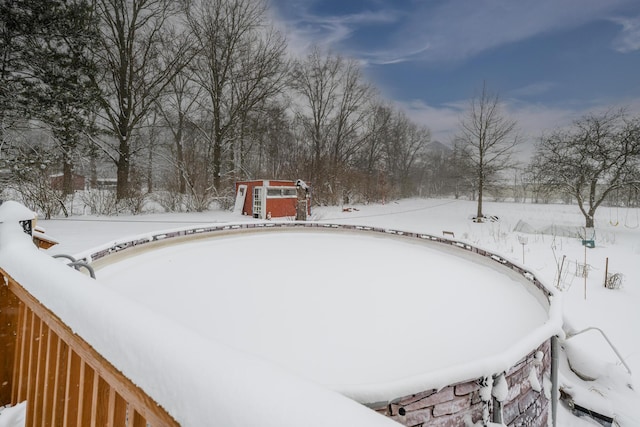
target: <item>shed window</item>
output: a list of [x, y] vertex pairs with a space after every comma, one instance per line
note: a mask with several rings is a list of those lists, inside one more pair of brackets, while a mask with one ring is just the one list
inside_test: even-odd
[[272, 198], [284, 198], [297, 197], [297, 191], [295, 187], [269, 187], [267, 190], [267, 197]]

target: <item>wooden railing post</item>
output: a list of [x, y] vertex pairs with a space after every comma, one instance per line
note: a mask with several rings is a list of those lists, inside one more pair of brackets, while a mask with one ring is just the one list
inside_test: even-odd
[[14, 294], [9, 291], [7, 279], [0, 272], [0, 406], [11, 404], [12, 394], [13, 370], [14, 370], [19, 301]]

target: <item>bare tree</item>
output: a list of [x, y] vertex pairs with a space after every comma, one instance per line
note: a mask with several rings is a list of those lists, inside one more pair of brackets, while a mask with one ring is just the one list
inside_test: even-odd
[[427, 146], [424, 157], [425, 163], [423, 178], [423, 182], [421, 185], [421, 192], [426, 191], [425, 195], [430, 196], [441, 196], [449, 194], [455, 194], [455, 190], [453, 176], [453, 154], [454, 150], [438, 141], [432, 141]]
[[26, 206], [41, 213], [46, 220], [62, 211], [68, 217], [68, 213], [65, 203], [65, 196], [63, 192], [51, 185], [50, 175], [56, 170], [58, 153], [54, 148], [52, 139], [41, 131], [31, 131], [26, 135], [22, 135], [20, 143], [13, 146], [11, 152], [13, 171], [13, 178], [7, 183], [7, 187], [13, 189], [19, 195]]
[[101, 90], [100, 103], [107, 129], [116, 140], [116, 144], [108, 144], [105, 149], [117, 166], [117, 199], [127, 198], [130, 191], [129, 182], [133, 150], [133, 134], [154, 105], [158, 98], [177, 73], [188, 60], [188, 43], [183, 39], [171, 58], [160, 55], [169, 42], [179, 40], [178, 33], [169, 30], [175, 23], [170, 20], [176, 13], [177, 2], [166, 0], [96, 0], [97, 12], [101, 21], [100, 28], [101, 36], [100, 45], [95, 52], [96, 61], [102, 73], [94, 81], [95, 86]]
[[257, 111], [249, 115], [247, 119], [245, 134], [248, 144], [242, 148], [243, 155], [241, 162], [243, 174], [248, 177], [265, 176], [277, 177], [284, 176], [296, 176], [297, 147], [292, 130], [291, 121], [287, 114], [287, 109], [285, 104], [273, 101], [263, 106]]
[[381, 102], [373, 105], [373, 110], [372, 114], [368, 116], [363, 137], [363, 144], [358, 154], [358, 159], [357, 166], [364, 176], [363, 189], [362, 189], [365, 201], [376, 201], [384, 199], [382, 184], [385, 173], [384, 168], [385, 147], [387, 142], [391, 137], [391, 128], [394, 113], [392, 107]]
[[302, 104], [297, 113], [298, 119], [303, 125], [311, 144], [311, 164], [308, 179], [317, 185], [324, 171], [323, 158], [328, 144], [329, 134], [335, 112], [335, 105], [337, 100], [340, 83], [339, 76], [343, 61], [342, 57], [324, 56], [316, 46], [304, 61], [300, 61], [294, 64], [292, 87], [303, 97]]
[[594, 226], [594, 217], [597, 209], [611, 192], [622, 187], [637, 185], [637, 165], [640, 158], [640, 118], [628, 118], [623, 110], [598, 114], [589, 114], [576, 121], [571, 129], [559, 129], [542, 138], [538, 146], [533, 166], [537, 177], [548, 187], [557, 189], [574, 197], [585, 219], [585, 226], [589, 228]]
[[200, 0], [192, 2], [188, 12], [188, 23], [194, 35], [198, 53], [192, 65], [195, 80], [204, 90], [209, 99], [201, 107], [208, 112], [211, 125], [203, 129], [210, 141], [213, 183], [215, 189], [220, 191], [224, 154], [228, 153], [232, 161], [234, 139], [248, 113], [259, 106], [265, 100], [278, 94], [286, 82], [285, 39], [266, 22], [266, 3], [261, 0]]
[[186, 194], [187, 190], [187, 181], [189, 178], [189, 173], [185, 159], [185, 138], [186, 130], [190, 122], [194, 122], [193, 114], [201, 98], [201, 88], [193, 82], [191, 73], [186, 67], [172, 80], [165, 93], [157, 102], [158, 106], [158, 110], [170, 132], [172, 137], [174, 154], [171, 160], [175, 174], [172, 174], [170, 180], [177, 180], [177, 190], [179, 194]]
[[330, 166], [335, 170], [349, 162], [355, 153], [364, 144], [363, 131], [367, 119], [374, 111], [371, 102], [373, 94], [371, 86], [365, 82], [359, 67], [355, 60], [346, 60], [340, 76], [340, 86], [336, 116], [334, 122], [332, 143], [330, 149]]
[[207, 130], [210, 120], [207, 113], [198, 108], [201, 104], [204, 96], [204, 91], [193, 78], [194, 76], [191, 67], [186, 67], [177, 74], [157, 103], [157, 109], [163, 120], [163, 125], [168, 131], [168, 142], [158, 154], [169, 168], [163, 173], [165, 193], [153, 195], [167, 210], [174, 211], [182, 209], [200, 211], [208, 209], [214, 197], [212, 184], [209, 176], [210, 164], [210, 149], [207, 138]]
[[513, 166], [512, 157], [515, 148], [520, 141], [516, 125], [516, 121], [505, 116], [501, 109], [501, 104], [499, 96], [488, 91], [485, 83], [480, 94], [473, 97], [470, 101], [469, 109], [460, 122], [460, 132], [457, 136], [457, 141], [463, 145], [466, 154], [474, 169], [477, 193], [477, 211], [476, 216], [478, 223], [483, 221], [483, 198], [486, 185], [502, 171]]
[[466, 193], [470, 195], [472, 200], [475, 200], [476, 191], [474, 183], [476, 174], [474, 169], [462, 143], [454, 138], [452, 150], [448, 158], [447, 178], [452, 188], [455, 199], [459, 199], [462, 194]]
[[422, 156], [427, 145], [430, 141], [430, 131], [425, 127], [420, 127], [413, 123], [409, 119], [404, 113], [399, 111], [393, 118], [390, 137], [385, 144], [385, 156], [387, 173], [392, 180], [392, 184], [396, 189], [398, 196], [405, 197], [415, 193], [415, 186], [419, 181], [413, 172]]
[[307, 178], [316, 184], [316, 197], [324, 191], [319, 186], [327, 187], [327, 197], [334, 198], [340, 196], [338, 187], [350, 186], [351, 167], [356, 154], [365, 143], [367, 118], [375, 111], [372, 102], [373, 90], [363, 79], [359, 66], [356, 61], [329, 54], [325, 55], [316, 47], [306, 59], [297, 63], [294, 68], [292, 86], [301, 97], [297, 110], [298, 118], [306, 130], [306, 139], [311, 144], [310, 172]]

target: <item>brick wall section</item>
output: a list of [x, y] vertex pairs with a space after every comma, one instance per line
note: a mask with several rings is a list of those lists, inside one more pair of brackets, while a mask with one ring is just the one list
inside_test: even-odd
[[[429, 390], [400, 398], [385, 406], [373, 408], [378, 412], [387, 416], [408, 427], [465, 427], [465, 418], [475, 423], [482, 420], [484, 404], [479, 395], [481, 378], [477, 379], [448, 386], [440, 390]], [[544, 390], [544, 377], [550, 378], [551, 361], [550, 340], [548, 340], [525, 357], [505, 373], [509, 391], [503, 403], [503, 423], [509, 427], [546, 427], [551, 407]], [[534, 390], [529, 379], [532, 368], [541, 388], [540, 392]], [[537, 360], [535, 356], [540, 351], [543, 355], [542, 361]]]

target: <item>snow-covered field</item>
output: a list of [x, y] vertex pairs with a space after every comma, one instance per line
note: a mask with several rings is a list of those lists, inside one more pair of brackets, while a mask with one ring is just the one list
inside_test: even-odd
[[[485, 214], [498, 216], [499, 221], [480, 224], [468, 220], [475, 211], [475, 203], [466, 201], [413, 199], [381, 205], [351, 206], [347, 213], [340, 207], [315, 208], [312, 216], [315, 221], [376, 226], [439, 235], [444, 231], [454, 232], [456, 239], [496, 252], [508, 259], [524, 264], [549, 286], [559, 285], [563, 289], [565, 308], [565, 331], [580, 331], [589, 327], [600, 327], [615, 346], [633, 373], [631, 378], [603, 337], [594, 329], [567, 340], [565, 344], [575, 369], [595, 380], [582, 382], [562, 360], [561, 386], [575, 396], [579, 402], [604, 414], [613, 416], [621, 426], [640, 426], [640, 397], [629, 385], [639, 383], [640, 363], [640, 311], [637, 306], [640, 301], [640, 233], [637, 210], [601, 208], [598, 213], [594, 237], [595, 249], [586, 249], [577, 237], [563, 236], [562, 230], [581, 227], [585, 221], [576, 206], [503, 203], [485, 203]], [[112, 241], [151, 231], [214, 222], [256, 221], [229, 212], [214, 211], [194, 214], [149, 214], [132, 217], [101, 218], [97, 217], [74, 217], [39, 222], [50, 234], [62, 243], [48, 252], [76, 254]], [[607, 257], [609, 273], [620, 273], [623, 278], [621, 289], [606, 289], [603, 284]], [[559, 426], [593, 425], [588, 421], [573, 417], [566, 411], [561, 411]], [[585, 262], [589, 271], [586, 280], [574, 273]], [[343, 275], [344, 269], [337, 261], [327, 268]], [[495, 310], [502, 310], [501, 301], [496, 301]], [[302, 255], [294, 250], [292, 256]]]

